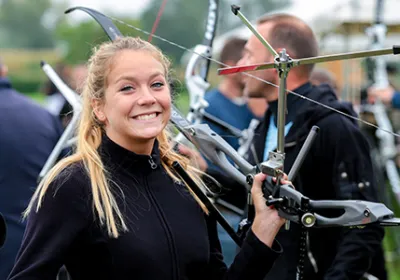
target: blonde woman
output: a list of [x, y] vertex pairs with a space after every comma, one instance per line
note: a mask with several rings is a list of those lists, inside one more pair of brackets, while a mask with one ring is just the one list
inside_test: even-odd
[[170, 117], [171, 105], [171, 96], [168, 84], [169, 62], [157, 48], [140, 39], [126, 37], [100, 46], [89, 61], [88, 75], [83, 91], [83, 111], [78, 133], [78, 146], [75, 154], [59, 162], [37, 189], [25, 214], [27, 218], [27, 227], [22, 245], [9, 279], [55, 279], [58, 269], [64, 265], [74, 280], [91, 279], [262, 279], [281, 252], [280, 245], [273, 240], [284, 221], [275, 210], [267, 207], [261, 191], [261, 183], [266, 177], [261, 174], [256, 175], [252, 191], [256, 208], [256, 215], [254, 223], [241, 250], [229, 269], [223, 262], [215, 222], [197, 198], [190, 192], [174, 173], [171, 166], [174, 161], [179, 161], [194, 179], [198, 178], [186, 159], [175, 153], [169, 145], [166, 127]]

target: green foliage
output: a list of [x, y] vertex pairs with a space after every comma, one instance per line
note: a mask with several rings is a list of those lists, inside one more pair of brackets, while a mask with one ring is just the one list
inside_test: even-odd
[[25, 93], [23, 94], [27, 96], [39, 104], [43, 104], [45, 100], [45, 95], [43, 93], [39, 92], [28, 92], [30, 93]]
[[[202, 0], [203, 1], [170, 0], [167, 5], [161, 17], [155, 34], [159, 35], [168, 40], [184, 46], [190, 48], [200, 43], [203, 37], [205, 30], [205, 22], [208, 9], [208, 1]], [[144, 30], [151, 31], [160, 7], [161, 1], [153, 1], [142, 15], [141, 20]], [[151, 41], [158, 46], [174, 61], [179, 60], [184, 51], [168, 43], [155, 38]]]
[[54, 43], [51, 32], [42, 23], [43, 16], [51, 6], [51, 0], [14, 0], [12, 1], [4, 1], [0, 2], [0, 31], [1, 47], [4, 48], [25, 48], [36, 49], [53, 47]]
[[40, 61], [43, 60], [53, 66], [60, 60], [59, 56], [54, 50], [28, 50], [14, 49], [10, 50], [4, 48], [1, 52], [1, 56], [9, 70], [9, 77], [14, 88], [23, 93], [37, 91], [41, 88], [43, 83], [47, 78], [40, 66]]
[[22, 93], [30, 92], [34, 92], [40, 90], [40, 86], [41, 87], [43, 82], [42, 79], [31, 79], [21, 78], [21, 77], [17, 75], [15, 76], [11, 76], [9, 77], [12, 83], [13, 88]]
[[173, 100], [174, 105], [185, 115], [188, 113], [189, 109], [189, 95], [187, 90], [185, 89], [176, 94]]
[[[77, 25], [72, 25], [66, 22], [63, 22], [58, 25], [55, 31], [55, 36], [66, 48], [66, 52], [64, 58], [65, 62], [72, 64], [85, 63], [92, 53], [92, 49], [103, 42], [110, 40], [104, 31], [94, 19], [90, 19]], [[128, 36], [138, 36], [138, 32], [128, 26], [120, 24], [116, 24], [123, 35]], [[121, 19], [122, 21], [134, 26], [140, 27], [139, 21], [128, 19]]]
[[85, 61], [90, 57], [91, 51], [94, 46], [103, 42], [107, 40], [107, 37], [103, 30], [99, 27], [97, 23], [93, 21], [85, 21], [76, 26], [72, 26], [66, 23], [63, 23], [56, 28], [55, 32], [56, 38], [64, 44], [67, 50], [64, 56], [65, 61], [72, 64], [77, 63], [81, 63]]

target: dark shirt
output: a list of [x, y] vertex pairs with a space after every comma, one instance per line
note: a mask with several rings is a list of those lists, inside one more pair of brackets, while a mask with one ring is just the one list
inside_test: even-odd
[[111, 190], [123, 215], [129, 231], [121, 234], [117, 239], [109, 237], [93, 213], [93, 203], [89, 178], [82, 163], [73, 164], [64, 170], [51, 185], [38, 212], [31, 213], [28, 220], [26, 233], [13, 270], [9, 279], [54, 279], [59, 268], [64, 264], [74, 280], [85, 279], [249, 279], [262, 279], [269, 270], [280, 251], [279, 243], [275, 243], [272, 250], [257, 239], [251, 230], [234, 262], [228, 270], [223, 262], [215, 219], [206, 215], [184, 185], [172, 179], [161, 164], [157, 140], [150, 156], [136, 154], [121, 147], [105, 136], [99, 149], [105, 168], [110, 174]]
[[[294, 185], [298, 190], [311, 199], [318, 200], [328, 199], [341, 200], [353, 199], [358, 200], [377, 201], [377, 196], [375, 190], [377, 189], [369, 151], [369, 146], [355, 121], [338, 113], [289, 93], [287, 97], [287, 122], [294, 122], [285, 139], [285, 157], [284, 172], [288, 174], [309, 132], [314, 125], [319, 127], [320, 131], [308, 153], [297, 176], [293, 181]], [[370, 224], [361, 229], [344, 227], [316, 228], [309, 228], [308, 250], [306, 255], [304, 279], [359, 279], [371, 268], [373, 257], [381, 248], [381, 244], [384, 234], [383, 228], [375, 224]], [[300, 227], [295, 223], [291, 223], [290, 230], [281, 229], [277, 236], [277, 240], [281, 243], [284, 250], [282, 257], [277, 261], [266, 278], [268, 280], [279, 279], [286, 280], [295, 279], [296, 269], [298, 263]], [[349, 115], [356, 116], [351, 104], [339, 102], [333, 90], [327, 85], [316, 86], [306, 83], [293, 91]], [[277, 102], [270, 102], [264, 121], [260, 123], [256, 131], [254, 140], [255, 154], [249, 152], [249, 159], [252, 164], [256, 164], [264, 155], [265, 140], [271, 115], [277, 119]], [[319, 210], [320, 214], [331, 217], [336, 217], [342, 214], [337, 211], [325, 211]], [[315, 264], [310, 260], [315, 259]], [[365, 188], [359, 188], [360, 184]]]
[[[242, 131], [243, 130], [248, 128], [251, 121], [255, 116], [251, 112], [246, 103], [242, 104], [237, 104], [233, 101], [225, 96], [217, 89], [213, 89], [205, 94], [205, 99], [210, 105], [204, 110], [222, 121]], [[207, 121], [208, 120], [203, 120], [203, 122], [208, 124], [212, 130], [213, 130], [219, 135], [236, 150], [239, 148], [239, 139], [231, 135], [225, 130], [219, 126]]]
[[396, 91], [393, 96], [391, 102], [392, 107], [396, 109], [400, 109], [400, 92]]
[[[222, 121], [236, 128], [241, 131], [248, 128], [251, 121], [255, 117], [246, 104], [237, 104], [225, 96], [217, 89], [213, 89], [205, 94], [205, 99], [209, 104], [205, 111]], [[207, 159], [206, 159], [208, 166], [207, 173], [222, 184], [224, 188], [218, 188], [216, 192], [219, 194], [219, 198], [241, 209], [245, 208], [247, 193], [246, 189], [241, 186], [232, 188], [230, 185], [223, 184], [226, 180], [225, 176], [228, 176], [220, 168]], [[236, 150], [239, 148], [239, 139], [228, 132], [219, 126], [203, 119], [203, 122], [209, 125], [211, 129], [219, 135], [230, 145]], [[228, 156], [228, 160], [233, 164], [232, 160]]]
[[21, 220], [21, 215], [28, 205], [30, 199], [37, 185], [37, 179], [42, 168], [62, 133], [62, 126], [58, 119], [27, 97], [15, 91], [7, 78], [0, 78], [0, 212], [4, 215], [7, 225], [8, 232], [6, 242], [0, 252], [0, 279], [6, 279], [12, 268], [21, 243], [25, 225]]

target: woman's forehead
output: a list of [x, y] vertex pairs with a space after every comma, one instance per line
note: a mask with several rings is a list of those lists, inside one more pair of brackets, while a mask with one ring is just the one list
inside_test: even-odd
[[149, 51], [141, 50], [135, 51], [137, 50], [123, 50], [116, 53], [110, 66], [112, 72], [113, 71], [138, 70], [145, 70], [146, 67], [157, 68], [164, 70], [164, 66], [158, 58], [154, 54]]
[[132, 51], [118, 54], [115, 58], [110, 68], [110, 71], [108, 75], [108, 79], [109, 83], [115, 83], [123, 79], [146, 79], [151, 77], [160, 75], [165, 76], [165, 71], [164, 67], [161, 62], [156, 59], [150, 52], [144, 52]]

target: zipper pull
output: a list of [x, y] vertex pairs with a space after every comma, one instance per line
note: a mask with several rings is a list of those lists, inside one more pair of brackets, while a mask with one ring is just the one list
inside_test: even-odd
[[157, 168], [157, 164], [156, 164], [151, 156], [150, 155], [149, 161], [150, 165], [153, 170]]

